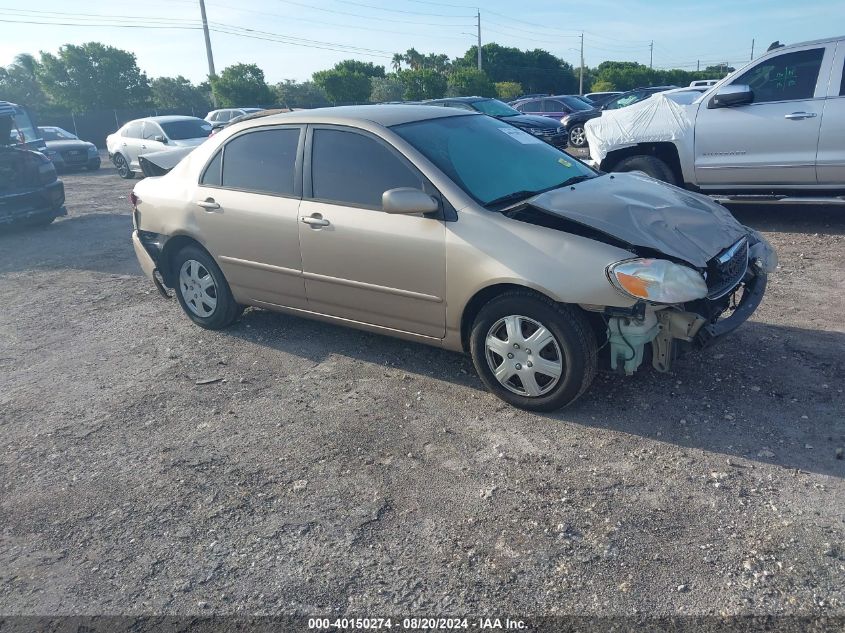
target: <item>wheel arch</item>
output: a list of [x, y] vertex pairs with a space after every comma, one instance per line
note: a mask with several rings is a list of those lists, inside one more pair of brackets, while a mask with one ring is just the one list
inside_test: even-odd
[[173, 265], [173, 257], [184, 247], [190, 245], [198, 247], [216, 261], [216, 259], [200, 241], [194, 237], [188, 234], [177, 234], [168, 238], [165, 242], [157, 262], [158, 270], [162, 277], [166, 286], [173, 289], [175, 283]]
[[[465, 304], [460, 321], [460, 335], [461, 345], [464, 351], [468, 353], [472, 325], [482, 308], [493, 299], [507, 292], [516, 291], [530, 292], [556, 303], [561, 303], [550, 293], [539, 288], [528, 285], [511, 282], [500, 282], [479, 289]], [[584, 314], [591, 321], [593, 315], [576, 304], [566, 304]]]
[[602, 171], [612, 171], [623, 159], [639, 155], [652, 156], [663, 160], [671, 169], [678, 183], [683, 183], [685, 180], [681, 164], [679, 152], [677, 146], [671, 142], [655, 142], [651, 143], [641, 143], [609, 152], [600, 165]]

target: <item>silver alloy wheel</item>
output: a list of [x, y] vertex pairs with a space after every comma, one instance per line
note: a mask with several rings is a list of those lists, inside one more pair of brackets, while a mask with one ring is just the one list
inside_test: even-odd
[[570, 144], [577, 147], [582, 147], [586, 142], [585, 128], [580, 125], [573, 128], [570, 132]]
[[127, 178], [129, 171], [129, 167], [127, 162], [124, 157], [120, 154], [116, 154], [114, 158], [114, 163], [117, 170], [119, 176], [123, 178]]
[[559, 344], [552, 333], [539, 322], [524, 316], [512, 315], [498, 320], [488, 331], [485, 341], [486, 359], [491, 370], [500, 384], [511, 392], [524, 396], [536, 397], [544, 395], [552, 390], [559, 382], [564, 371], [563, 358]]
[[194, 259], [188, 259], [182, 264], [179, 275], [180, 290], [186, 306], [197, 316], [205, 318], [213, 314], [217, 305], [217, 288], [214, 278], [204, 265]]

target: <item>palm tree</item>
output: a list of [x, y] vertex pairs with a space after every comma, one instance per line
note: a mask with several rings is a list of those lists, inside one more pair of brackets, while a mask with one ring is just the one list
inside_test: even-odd
[[424, 56], [413, 48], [409, 48], [405, 53], [404, 58], [412, 70], [416, 70], [422, 67], [424, 59]]
[[405, 59], [401, 53], [395, 53], [392, 58], [391, 64], [394, 71], [400, 71], [401, 69], [402, 63]]

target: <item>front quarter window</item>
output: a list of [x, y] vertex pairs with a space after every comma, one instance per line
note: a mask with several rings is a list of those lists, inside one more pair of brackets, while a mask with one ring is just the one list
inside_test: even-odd
[[556, 188], [569, 180], [595, 177], [594, 172], [570, 156], [535, 137], [495, 118], [485, 117], [451, 117], [426, 120], [394, 126], [393, 130], [430, 160], [469, 195], [483, 206], [519, 193], [529, 195]]

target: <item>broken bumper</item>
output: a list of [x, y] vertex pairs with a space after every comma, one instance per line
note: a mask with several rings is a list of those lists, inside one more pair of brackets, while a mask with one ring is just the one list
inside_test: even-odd
[[135, 253], [141, 268], [144, 273], [150, 280], [155, 281], [154, 274], [156, 268], [156, 264], [149, 253], [143, 245], [139, 236], [139, 232], [135, 230], [132, 235], [132, 242]]

